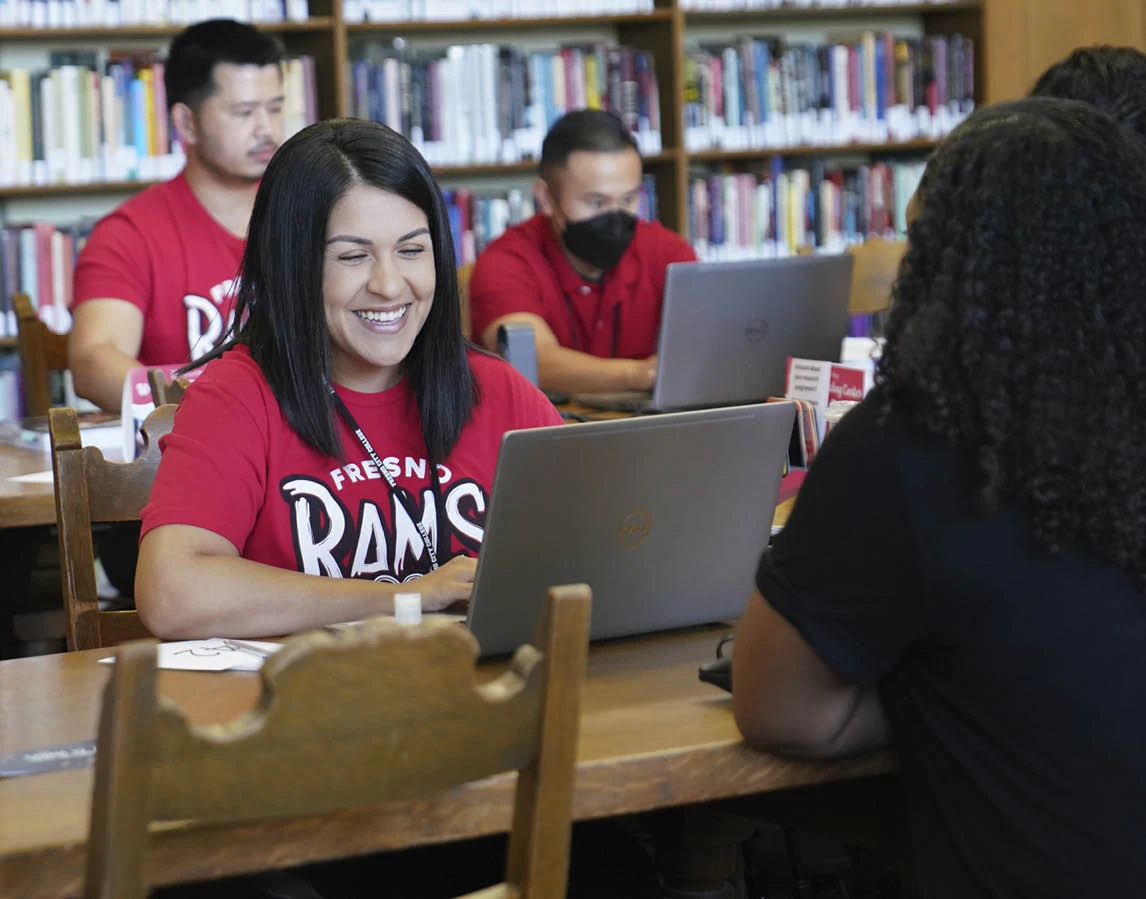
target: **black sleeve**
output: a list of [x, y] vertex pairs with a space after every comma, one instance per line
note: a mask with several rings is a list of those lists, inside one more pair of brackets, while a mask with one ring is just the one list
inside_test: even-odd
[[900, 469], [903, 431], [893, 423], [879, 424], [869, 398], [843, 418], [824, 442], [800, 490], [788, 524], [761, 558], [756, 583], [763, 596], [841, 676], [854, 683], [872, 684], [888, 673], [922, 632], [926, 613], [918, 573], [918, 554], [911, 522], [912, 516]]

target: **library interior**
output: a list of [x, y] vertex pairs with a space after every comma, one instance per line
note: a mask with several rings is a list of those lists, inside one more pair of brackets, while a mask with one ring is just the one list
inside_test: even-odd
[[1126, 231], [1146, 225], [1146, 1], [1121, 0], [0, 0], [0, 898], [479, 897], [706, 899], [927, 899], [1133, 895], [1146, 877], [1146, 724], [1146, 423], [1146, 354], [1146, 257]]

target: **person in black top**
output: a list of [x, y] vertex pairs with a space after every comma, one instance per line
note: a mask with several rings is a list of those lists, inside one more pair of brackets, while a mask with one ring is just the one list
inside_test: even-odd
[[1102, 45], [1077, 48], [1070, 55], [1049, 67], [1035, 83], [1031, 95], [1084, 101], [1103, 109], [1142, 138], [1146, 138], [1146, 54], [1136, 48]]
[[1146, 148], [1101, 110], [1073, 100], [1028, 99], [978, 110], [935, 150], [916, 196], [875, 389], [830, 432], [803, 485], [787, 526], [760, 560], [755, 593], [740, 623], [733, 658], [735, 720], [749, 744], [803, 757], [835, 757], [896, 744], [920, 884], [925, 898], [1138, 896], [1146, 880], [1146, 249], [1137, 237], [1146, 232]]

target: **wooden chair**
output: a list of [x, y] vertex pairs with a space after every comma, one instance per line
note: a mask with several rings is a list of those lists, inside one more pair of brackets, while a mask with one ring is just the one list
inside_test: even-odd
[[462, 332], [467, 339], [472, 339], [472, 326], [469, 296], [469, 284], [473, 268], [473, 264], [467, 264], [458, 268], [457, 274], [460, 300]]
[[137, 521], [147, 501], [160, 457], [158, 439], [171, 430], [175, 405], [157, 407], [142, 425], [145, 443], [144, 453], [132, 462], [110, 462], [98, 448], [82, 446], [76, 411], [70, 408], [54, 408], [49, 411], [62, 594], [67, 627], [67, 645], [71, 651], [107, 646], [150, 636], [135, 611], [100, 611], [96, 586], [92, 526], [97, 523]]
[[40, 318], [27, 295], [22, 293], [14, 293], [11, 299], [17, 316], [18, 330], [18, 345], [21, 364], [22, 386], [26, 416], [42, 416], [47, 414], [51, 404], [49, 373], [53, 371], [66, 371], [68, 367], [68, 335], [55, 333]]
[[[858, 244], [849, 245], [846, 251], [854, 257], [852, 281], [850, 291], [848, 313], [852, 315], [880, 312], [889, 308], [891, 301], [891, 289], [897, 277], [900, 262], [906, 250], [906, 241], [871, 237]], [[811, 255], [815, 250], [810, 244], [797, 248], [797, 255]]]
[[177, 377], [169, 382], [161, 369], [148, 369], [148, 380], [154, 405], [158, 407], [167, 404], [178, 405], [182, 400], [184, 393], [190, 382], [185, 377]]
[[854, 257], [854, 264], [848, 314], [865, 314], [883, 311], [889, 307], [891, 302], [891, 289], [898, 275], [899, 266], [906, 249], [906, 241], [872, 238], [852, 246], [847, 249]]
[[262, 666], [262, 695], [253, 710], [227, 723], [198, 728], [156, 690], [156, 643], [145, 640], [118, 646], [113, 674], [105, 690], [98, 739], [85, 894], [90, 899], [138, 899], [145, 895], [144, 864], [150, 821], [233, 822], [329, 813], [388, 801], [420, 798], [501, 772], [518, 770], [505, 884], [469, 895], [471, 899], [550, 899], [565, 896], [575, 763], [591, 601], [587, 585], [550, 589], [537, 644], [519, 648], [508, 671], [489, 684], [474, 683], [475, 640], [467, 630], [452, 623], [428, 622], [411, 628], [379, 617], [338, 632], [314, 631], [294, 637]]

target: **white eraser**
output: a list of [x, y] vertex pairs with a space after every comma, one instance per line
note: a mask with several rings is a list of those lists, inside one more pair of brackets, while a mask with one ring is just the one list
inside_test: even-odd
[[401, 624], [420, 624], [422, 617], [421, 593], [399, 593], [394, 595], [394, 616], [396, 621]]

